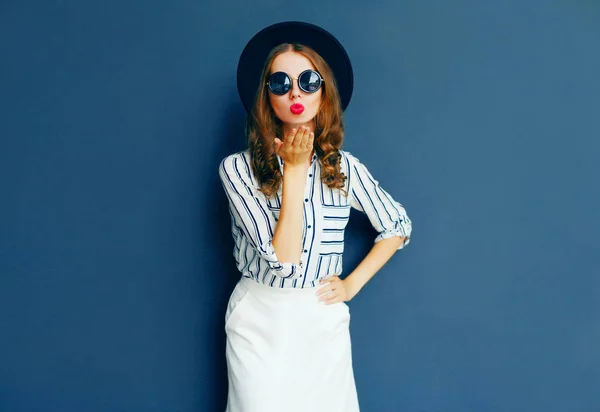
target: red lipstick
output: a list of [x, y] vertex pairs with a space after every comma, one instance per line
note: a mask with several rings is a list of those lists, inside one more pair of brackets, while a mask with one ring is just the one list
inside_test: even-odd
[[290, 110], [292, 113], [297, 114], [297, 115], [302, 113], [304, 111], [304, 107], [302, 104], [298, 103], [291, 105]]

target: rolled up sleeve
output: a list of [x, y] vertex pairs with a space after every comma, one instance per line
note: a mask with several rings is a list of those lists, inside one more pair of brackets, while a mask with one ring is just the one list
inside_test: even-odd
[[379, 183], [371, 174], [365, 165], [361, 163], [358, 159], [346, 151], [345, 154], [348, 160], [349, 172], [349, 188], [350, 202], [352, 207], [366, 214], [372, 225], [379, 234], [375, 239], [375, 243], [384, 239], [397, 236], [405, 238], [403, 243], [398, 247], [398, 250], [403, 248], [410, 243], [410, 239], [412, 230], [412, 223], [406, 212], [405, 208], [391, 196], [388, 192], [383, 189]]
[[299, 264], [279, 261], [275, 252], [272, 242], [275, 227], [277, 223], [268, 208], [265, 200], [252, 183], [249, 166], [240, 155], [235, 154], [224, 158], [219, 167], [219, 175], [228, 199], [230, 213], [235, 225], [240, 228], [252, 247], [256, 250], [261, 258], [268, 262], [272, 273], [277, 276], [288, 279], [299, 279], [303, 273], [303, 264]]

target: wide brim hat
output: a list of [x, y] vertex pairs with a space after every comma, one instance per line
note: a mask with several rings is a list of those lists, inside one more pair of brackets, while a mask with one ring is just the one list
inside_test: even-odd
[[256, 94], [261, 82], [261, 72], [268, 56], [272, 49], [282, 43], [298, 43], [309, 47], [319, 54], [327, 63], [332, 70], [339, 93], [342, 110], [346, 109], [351, 99], [353, 88], [353, 72], [350, 59], [342, 45], [331, 33], [320, 27], [306, 22], [294, 21], [287, 21], [274, 24], [263, 29], [252, 37], [243, 50], [238, 62], [237, 73], [237, 86], [239, 94], [246, 111], [250, 112], [254, 104]]

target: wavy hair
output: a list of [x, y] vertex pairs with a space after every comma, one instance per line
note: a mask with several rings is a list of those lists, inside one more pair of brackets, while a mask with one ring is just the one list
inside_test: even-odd
[[268, 197], [272, 196], [280, 189], [282, 182], [282, 176], [275, 149], [275, 136], [282, 140], [282, 123], [275, 114], [270, 104], [266, 82], [271, 70], [273, 60], [279, 55], [285, 52], [294, 51], [302, 54], [308, 58], [325, 81], [322, 86], [321, 105], [315, 117], [315, 130], [314, 149], [318, 156], [321, 166], [321, 181], [332, 189], [341, 189], [345, 196], [347, 192], [343, 189], [346, 177], [340, 170], [341, 155], [340, 151], [343, 141], [344, 134], [343, 115], [338, 91], [332, 71], [322, 57], [309, 47], [299, 44], [284, 43], [274, 48], [267, 58], [261, 74], [261, 81], [255, 99], [253, 107], [247, 118], [246, 127], [252, 170], [260, 186], [260, 191]]

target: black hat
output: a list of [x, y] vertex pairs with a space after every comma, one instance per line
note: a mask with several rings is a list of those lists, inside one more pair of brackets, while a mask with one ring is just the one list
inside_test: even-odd
[[342, 110], [346, 109], [350, 101], [353, 88], [353, 72], [350, 60], [344, 48], [334, 36], [319, 26], [304, 22], [290, 21], [275, 24], [267, 27], [255, 34], [245, 47], [239, 59], [237, 71], [237, 88], [243, 104], [248, 112], [252, 109], [258, 88], [261, 80], [260, 76], [267, 57], [272, 49], [282, 43], [298, 43], [309, 47], [316, 51], [327, 63], [333, 72], [339, 93]]

